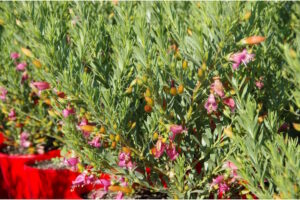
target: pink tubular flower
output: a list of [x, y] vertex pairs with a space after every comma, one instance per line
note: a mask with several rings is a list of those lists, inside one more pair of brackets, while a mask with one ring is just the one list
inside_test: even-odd
[[29, 135], [30, 134], [26, 132], [22, 132], [20, 136], [20, 145], [25, 148], [29, 147], [31, 144], [31, 143], [32, 142], [28, 141]]
[[79, 159], [76, 157], [71, 157], [73, 158], [65, 159], [64, 161], [65, 165], [68, 165], [66, 166], [71, 167], [72, 172], [73, 171], [77, 171], [77, 164], [79, 163]]
[[233, 113], [235, 110], [235, 102], [233, 98], [227, 98], [223, 100], [223, 103], [228, 106], [231, 110]]
[[166, 151], [166, 152], [169, 157], [171, 161], [175, 160], [178, 156], [179, 155], [177, 151], [176, 152], [176, 148], [174, 144], [170, 144]]
[[79, 174], [76, 178], [75, 181], [72, 181], [72, 186], [74, 187], [82, 185], [84, 185], [86, 181], [85, 182], [86, 176], [86, 174], [85, 173], [81, 173], [83, 174]]
[[118, 165], [123, 168], [130, 169], [134, 168], [135, 166], [135, 165], [131, 160], [131, 158], [130, 153], [126, 153], [122, 152], [119, 155], [119, 161]]
[[231, 181], [235, 181], [236, 178], [240, 178], [239, 177], [237, 173], [238, 168], [237, 167], [233, 162], [229, 161], [228, 161], [224, 163], [223, 166], [224, 169], [229, 169], [232, 177], [233, 177], [233, 180]]
[[259, 90], [263, 88], [264, 84], [262, 81], [256, 81], [255, 85], [256, 85]]
[[100, 141], [100, 137], [98, 136], [99, 137], [94, 137], [93, 140], [88, 142], [88, 144], [94, 147], [99, 148], [101, 146]]
[[232, 66], [234, 70], [238, 69], [239, 66], [242, 62], [245, 66], [246, 65], [251, 61], [252, 61], [255, 55], [256, 54], [249, 54], [245, 48], [242, 52], [238, 52], [230, 56], [230, 61], [233, 61], [233, 66]]
[[65, 118], [66, 118], [71, 115], [75, 115], [75, 109], [73, 108], [67, 108], [63, 110], [62, 113], [64, 117]]
[[20, 59], [20, 54], [16, 52], [12, 52], [10, 55], [10, 57], [14, 60], [18, 59], [19, 57]]
[[6, 99], [7, 91], [4, 87], [0, 87], [0, 99], [3, 101], [7, 100]]
[[121, 191], [119, 191], [115, 199], [118, 200], [122, 200], [124, 195], [123, 194]]
[[213, 82], [210, 87], [212, 88], [210, 89], [214, 91], [214, 93], [215, 93], [221, 97], [222, 98], [225, 96], [224, 89], [223, 85], [219, 78], [217, 78], [214, 80], [214, 84]]
[[162, 139], [159, 139], [156, 144], [155, 147], [155, 156], [154, 154], [155, 158], [160, 158], [164, 152], [165, 148], [165, 145], [162, 141]]
[[213, 113], [211, 112], [216, 111], [218, 106], [216, 102], [215, 98], [213, 94], [210, 94], [206, 103], [205, 102], [205, 106], [204, 106], [207, 111], [208, 114]]
[[27, 63], [26, 62], [22, 62], [20, 63], [16, 66], [16, 70], [20, 71], [24, 71], [27, 66]]
[[172, 135], [170, 138], [170, 139], [172, 142], [175, 138], [177, 134], [181, 134], [184, 130], [182, 126], [183, 125], [171, 125], [170, 130], [173, 134]]
[[32, 85], [38, 89], [40, 91], [46, 90], [50, 88], [50, 84], [47, 82], [33, 82]]
[[80, 127], [86, 125], [90, 125], [90, 124], [86, 118], [82, 118], [82, 119], [78, 125], [77, 128], [78, 129], [82, 131], [85, 138], [89, 137], [90, 133], [91, 132], [81, 130]]
[[16, 120], [16, 114], [14, 109], [11, 109], [9, 115], [8, 114], [9, 119], [13, 121]]
[[218, 185], [224, 181], [224, 176], [222, 175], [217, 176], [214, 180], [213, 178], [212, 185]]
[[29, 77], [26, 71], [25, 70], [22, 74], [21, 80], [21, 84], [23, 84], [28, 78]]

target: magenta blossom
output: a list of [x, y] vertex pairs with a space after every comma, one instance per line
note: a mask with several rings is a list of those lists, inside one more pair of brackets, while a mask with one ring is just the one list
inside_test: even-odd
[[0, 87], [0, 99], [3, 101], [7, 100], [6, 99], [7, 91], [4, 87]]
[[230, 61], [233, 61], [233, 66], [232, 66], [234, 70], [238, 69], [239, 65], [243, 63], [245, 65], [246, 65], [251, 61], [254, 59], [255, 54], [249, 54], [245, 48], [242, 52], [238, 52], [234, 54], [233, 53], [230, 57]]
[[218, 185], [224, 181], [224, 176], [222, 175], [217, 176], [214, 180], [213, 178], [212, 185]]
[[83, 173], [79, 175], [78, 175], [74, 181], [72, 181], [72, 186], [74, 187], [84, 185], [86, 181], [85, 182], [86, 176], [86, 175], [87, 174]]
[[165, 145], [162, 141], [163, 140], [159, 139], [156, 144], [155, 146], [155, 150], [154, 154], [155, 158], [160, 158], [164, 152], [166, 146]]
[[122, 200], [124, 195], [121, 191], [119, 191], [115, 199], [118, 200]]
[[131, 158], [130, 153], [126, 153], [122, 152], [119, 155], [119, 161], [118, 165], [123, 168], [130, 169], [134, 168], [135, 166], [135, 165], [131, 160]]
[[93, 140], [88, 142], [88, 144], [94, 147], [99, 148], [101, 146], [100, 141], [100, 137], [98, 136], [99, 137], [94, 137]]
[[171, 125], [170, 127], [170, 131], [173, 133], [171, 137], [170, 138], [170, 139], [172, 142], [175, 138], [177, 134], [181, 134], [185, 129], [183, 129], [182, 125]]
[[26, 62], [22, 62], [20, 63], [16, 66], [16, 70], [20, 71], [24, 71], [27, 66], [27, 63]]
[[95, 181], [95, 184], [102, 184], [105, 191], [108, 191], [108, 187], [112, 184], [111, 183], [109, 180], [105, 179], [99, 179]]
[[27, 148], [32, 144], [30, 143], [32, 142], [28, 141], [29, 135], [30, 134], [26, 132], [22, 132], [20, 136], [20, 145], [25, 148]]
[[179, 155], [177, 151], [176, 152], [176, 148], [174, 144], [170, 144], [167, 149], [166, 152], [169, 157], [171, 161], [175, 160], [178, 156]]
[[65, 159], [64, 161], [65, 165], [68, 165], [66, 166], [71, 167], [72, 172], [73, 171], [77, 171], [77, 164], [79, 163], [79, 159], [76, 157], [72, 157], [68, 159]]
[[214, 80], [214, 84], [213, 82], [210, 87], [212, 88], [210, 89], [214, 91], [214, 93], [215, 93], [222, 98], [225, 96], [224, 89], [223, 85], [219, 78], [218, 78]]
[[47, 82], [33, 82], [32, 85], [38, 89], [40, 91], [46, 90], [50, 88], [50, 84]]
[[20, 54], [16, 52], [12, 52], [14, 53], [11, 53], [10, 57], [14, 60], [15, 60], [19, 58], [20, 58]]
[[235, 102], [233, 98], [227, 98], [223, 100], [223, 103], [228, 106], [231, 110], [233, 113], [235, 111], [236, 105], [235, 107]]
[[88, 138], [90, 134], [90, 132], [81, 130], [80, 127], [86, 125], [90, 125], [90, 124], [86, 118], [82, 118], [82, 119], [78, 125], [77, 128], [78, 129], [82, 131], [85, 138]]
[[237, 167], [233, 162], [229, 161], [228, 161], [224, 163], [223, 168], [225, 169], [229, 169], [232, 177], [233, 177], [233, 180], [231, 181], [235, 181], [236, 178], [240, 178], [239, 177], [237, 173], [238, 168]]
[[9, 119], [13, 121], [16, 120], [16, 114], [14, 109], [11, 109], [9, 115], [8, 114]]
[[75, 115], [75, 109], [73, 108], [67, 108], [63, 110], [62, 113], [64, 117], [65, 118], [66, 118], [71, 115]]
[[210, 94], [206, 103], [205, 102], [205, 106], [204, 106], [207, 111], [208, 114], [213, 113], [211, 112], [216, 111], [218, 106], [216, 102], [215, 98], [213, 94]]
[[256, 86], [259, 90], [263, 88], [264, 87], [264, 83], [263, 82], [259, 80], [258, 82], [257, 80], [255, 84]]
[[75, 181], [72, 181], [72, 187], [87, 185], [95, 182], [96, 180], [95, 181], [95, 177], [94, 175], [90, 175], [88, 176], [86, 171], [84, 171], [84, 172], [80, 174], [76, 177]]
[[21, 80], [21, 84], [23, 84], [28, 78], [29, 77], [26, 71], [25, 70], [22, 74]]

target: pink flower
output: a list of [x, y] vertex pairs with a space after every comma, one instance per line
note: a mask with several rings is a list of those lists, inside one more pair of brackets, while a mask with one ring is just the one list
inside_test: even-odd
[[263, 88], [264, 87], [264, 83], [263, 82], [259, 80], [258, 82], [257, 80], [255, 84], [259, 90]]
[[223, 103], [228, 106], [229, 106], [229, 107], [233, 113], [235, 110], [235, 102], [233, 98], [227, 98], [223, 100]]
[[224, 181], [224, 176], [222, 175], [217, 176], [215, 179], [213, 179], [212, 185], [218, 185]]
[[207, 111], [208, 115], [209, 114], [214, 111], [216, 111], [218, 106], [216, 102], [215, 98], [213, 94], [210, 94], [206, 103], [205, 102], [205, 106], [204, 106]]
[[13, 121], [16, 120], [16, 114], [14, 109], [11, 109], [9, 115], [8, 114], [9, 119]]
[[46, 90], [50, 88], [50, 84], [47, 82], [33, 82], [32, 85], [37, 88], [37, 89], [41, 91]]
[[4, 87], [0, 87], [0, 99], [3, 101], [7, 100], [6, 99], [7, 91]]
[[234, 182], [237, 178], [239, 178], [238, 174], [237, 173], [238, 168], [237, 167], [233, 162], [228, 161], [224, 163], [223, 168], [225, 169], [229, 169], [232, 177], [233, 177], [232, 181]]
[[67, 108], [63, 110], [62, 113], [64, 117], [65, 118], [66, 118], [71, 115], [75, 115], [75, 109], [73, 108]]
[[22, 74], [21, 80], [21, 84], [23, 84], [28, 78], [29, 77], [26, 71], [25, 70]]
[[221, 97], [222, 98], [223, 98], [225, 94], [224, 91], [223, 85], [221, 81], [220, 82], [219, 78], [218, 78], [214, 80], [214, 84], [213, 82], [210, 87], [211, 87], [211, 88], [214, 92], [215, 93]]
[[130, 153], [126, 153], [122, 152], [119, 155], [119, 161], [118, 165], [123, 168], [130, 169], [134, 168], [135, 166], [135, 165], [131, 160], [131, 158]]
[[81, 130], [81, 128], [79, 127], [86, 125], [90, 125], [90, 124], [86, 118], [82, 118], [81, 122], [78, 124], [77, 129], [78, 129], [82, 131], [85, 138], [89, 137], [90, 133], [91, 132]]
[[230, 56], [230, 61], [233, 61], [233, 66], [232, 66], [234, 70], [238, 69], [239, 66], [242, 62], [245, 66], [246, 65], [251, 61], [252, 61], [255, 55], [256, 54], [249, 54], [245, 48], [242, 52], [238, 52]]
[[64, 162], [67, 166], [72, 168], [73, 171], [76, 171], [77, 169], [77, 164], [79, 163], [79, 159], [76, 157], [71, 157], [73, 158], [65, 159]]
[[105, 191], [108, 191], [108, 187], [112, 184], [111, 183], [109, 180], [105, 179], [100, 179], [96, 181], [96, 184], [102, 184], [104, 188]]
[[172, 142], [175, 138], [177, 134], [181, 134], [184, 130], [182, 126], [183, 125], [171, 125], [170, 130], [173, 134], [172, 135], [170, 138], [171, 141], [172, 139]]
[[100, 137], [98, 136], [99, 137], [94, 137], [93, 140], [88, 142], [88, 144], [94, 147], [99, 148], [101, 145], [99, 141], [100, 141]]
[[224, 163], [223, 168], [225, 168], [233, 170], [237, 170], [238, 169], [234, 163], [230, 161], [228, 161]]
[[230, 188], [229, 187], [227, 184], [228, 183], [223, 183], [219, 184], [218, 194], [219, 193], [218, 195], [220, 199], [221, 197], [222, 199], [223, 194], [227, 192], [227, 190], [228, 192]]
[[115, 199], [118, 200], [122, 200], [124, 195], [123, 194], [121, 191], [119, 191]]
[[26, 132], [22, 132], [20, 136], [20, 145], [25, 148], [29, 147], [31, 144], [31, 143], [32, 142], [28, 141], [29, 135], [30, 134]]
[[73, 187], [76, 186], [84, 185], [86, 181], [85, 182], [86, 176], [86, 175], [87, 174], [83, 173], [81, 174], [76, 177], [75, 181], [72, 181], [72, 185]]
[[16, 52], [12, 52], [14, 53], [11, 53], [10, 57], [14, 60], [18, 59], [20, 56], [20, 54]]
[[176, 152], [176, 148], [174, 144], [170, 144], [167, 149], [166, 152], [169, 157], [171, 161], [175, 160], [178, 156], [179, 155], [177, 151]]
[[27, 63], [26, 62], [22, 62], [20, 63], [16, 66], [16, 70], [20, 71], [24, 71], [27, 65]]
[[44, 154], [45, 153], [45, 149], [44, 146], [41, 145], [37, 145], [36, 149], [37, 147], [37, 153], [40, 154]]
[[155, 156], [154, 154], [155, 158], [160, 158], [164, 152], [165, 148], [165, 144], [163, 143], [161, 139], [159, 139], [156, 144], [155, 147]]

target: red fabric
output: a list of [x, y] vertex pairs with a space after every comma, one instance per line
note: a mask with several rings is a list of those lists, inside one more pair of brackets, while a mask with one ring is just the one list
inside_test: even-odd
[[67, 199], [77, 198], [76, 192], [71, 190], [72, 181], [75, 180], [79, 173], [75, 172], [65, 169], [61, 170], [49, 169], [40, 169], [29, 166], [35, 161], [29, 161], [24, 165], [24, 170], [27, 176], [27, 182], [29, 189], [30, 194], [29, 198], [36, 199], [40, 199], [40, 198], [44, 199], [63, 198], [69, 198]]
[[24, 170], [24, 163], [31, 160], [43, 160], [52, 158], [60, 155], [60, 152], [58, 150], [54, 150], [42, 155], [9, 155], [1, 153], [0, 154], [0, 165], [3, 177], [3, 182], [6, 189], [7, 194], [9, 198], [30, 198], [29, 190], [27, 182], [27, 181], [32, 178], [27, 176]]

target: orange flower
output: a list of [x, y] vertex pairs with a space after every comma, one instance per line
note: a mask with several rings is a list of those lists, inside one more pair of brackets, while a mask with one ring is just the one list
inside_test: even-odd
[[265, 39], [265, 37], [261, 36], [250, 36], [252, 37], [245, 38], [240, 41], [242, 45], [243, 44], [246, 44], [251, 45], [258, 44], [264, 41]]

